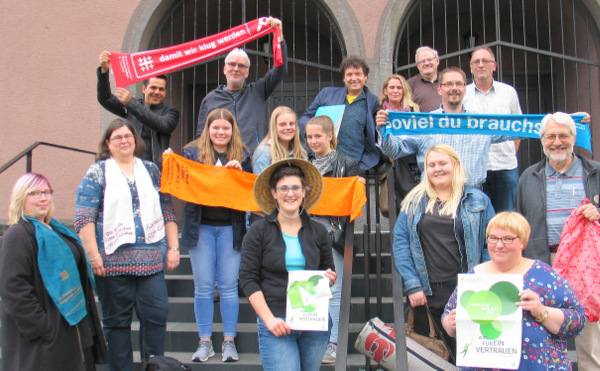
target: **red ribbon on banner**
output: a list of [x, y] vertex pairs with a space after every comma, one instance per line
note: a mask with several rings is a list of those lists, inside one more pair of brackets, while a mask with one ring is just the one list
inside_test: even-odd
[[274, 31], [273, 44], [273, 49], [275, 66], [280, 66], [284, 63], [281, 48], [281, 32], [280, 27], [272, 28], [267, 17], [262, 17], [243, 24], [217, 34], [174, 46], [134, 53], [123, 53], [111, 52], [110, 61], [115, 80], [116, 87], [125, 87], [152, 77], [182, 69], [211, 58], [266, 35]]

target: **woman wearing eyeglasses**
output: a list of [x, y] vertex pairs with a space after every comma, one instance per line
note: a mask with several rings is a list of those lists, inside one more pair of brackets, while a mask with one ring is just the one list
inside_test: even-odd
[[83, 243], [95, 274], [97, 294], [102, 308], [104, 331], [108, 343], [111, 371], [130, 371], [133, 366], [133, 349], [131, 341], [131, 325], [134, 307], [140, 323], [140, 351], [142, 359], [164, 354], [168, 308], [168, 296], [164, 272], [166, 255], [166, 271], [172, 271], [179, 263], [179, 253], [176, 218], [170, 195], [160, 193], [160, 171], [155, 164], [140, 158], [144, 153], [144, 143], [129, 121], [119, 118], [110, 123], [102, 136], [96, 160], [89, 168], [77, 190], [74, 225]]
[[2, 370], [60, 370], [91, 371], [96, 370], [95, 363], [106, 363], [108, 359], [107, 351], [97, 311], [92, 287], [93, 277], [88, 259], [77, 235], [52, 217], [54, 210], [52, 186], [42, 174], [28, 173], [18, 179], [12, 190], [9, 209], [9, 227], [0, 243], [0, 295], [2, 299], [0, 337], [2, 348]]
[[307, 213], [318, 201], [322, 193], [323, 181], [318, 169], [308, 161], [296, 159], [287, 159], [275, 163], [266, 168], [258, 177], [254, 186], [254, 195], [257, 203], [267, 216], [252, 225], [243, 241], [240, 271], [240, 284], [257, 315], [259, 347], [262, 363], [265, 370], [318, 371], [327, 346], [329, 336], [329, 332], [291, 330], [289, 325], [285, 322], [286, 310], [286, 293], [288, 282], [288, 272], [296, 270], [324, 270], [332, 285], [336, 278], [328, 233], [324, 226], [310, 218]]
[[[472, 268], [468, 273], [481, 274], [516, 274], [523, 275], [524, 290], [519, 293], [520, 301], [515, 304], [523, 309], [522, 334], [522, 355], [518, 370], [571, 370], [571, 364], [567, 350], [567, 340], [573, 338], [583, 329], [585, 322], [584, 308], [579, 302], [569, 284], [547, 264], [541, 261], [524, 258], [523, 253], [527, 246], [530, 234], [530, 225], [521, 214], [514, 212], [502, 212], [494, 217], [487, 226], [486, 235], [491, 261], [485, 262]], [[456, 336], [456, 303], [457, 299], [455, 290], [446, 307], [443, 316], [443, 326], [451, 336]], [[462, 368], [466, 370], [484, 370], [477, 368]]]
[[[467, 176], [456, 152], [448, 145], [438, 144], [428, 150], [425, 157], [424, 178], [403, 200], [400, 213], [394, 229], [394, 243], [393, 247], [396, 266], [403, 279], [404, 292], [407, 294], [415, 315], [415, 332], [427, 336], [429, 332], [428, 316], [424, 306], [428, 305], [434, 321], [439, 324], [445, 306], [457, 283], [457, 273], [464, 273], [479, 263], [490, 259], [485, 246], [485, 228], [494, 214], [494, 210], [488, 197], [481, 191], [466, 185]], [[444, 334], [451, 351], [455, 351], [455, 340]]]
[[[214, 313], [214, 292], [216, 283], [220, 296], [220, 308], [223, 325], [222, 362], [233, 362], [240, 359], [234, 341], [236, 335], [239, 312], [238, 279], [242, 240], [246, 232], [245, 217], [246, 213], [222, 207], [215, 207], [186, 203], [184, 225], [182, 235], [182, 244], [188, 247], [194, 279], [194, 307], [199, 337], [198, 347], [191, 360], [195, 362], [205, 362], [215, 354], [212, 341], [212, 329]], [[250, 160], [244, 160], [245, 147], [236, 120], [231, 112], [219, 107], [208, 114], [204, 129], [199, 139], [184, 146], [184, 157], [203, 164], [218, 166], [250, 172]]]

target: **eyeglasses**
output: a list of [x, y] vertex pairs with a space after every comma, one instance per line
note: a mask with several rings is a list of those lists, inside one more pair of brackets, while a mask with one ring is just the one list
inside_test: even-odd
[[438, 58], [427, 58], [416, 62], [417, 65], [428, 63], [430, 63], [436, 60]]
[[33, 199], [39, 199], [42, 195], [46, 198], [48, 199], [52, 198], [53, 192], [52, 190], [48, 190], [42, 191], [36, 190], [28, 193]]
[[279, 194], [284, 195], [289, 194], [287, 193], [291, 190], [294, 194], [298, 194], [301, 193], [304, 188], [304, 186], [300, 185], [296, 185], [289, 187], [290, 186], [285, 186], [275, 187], [275, 188]]
[[244, 64], [240, 63], [231, 62], [227, 62], [226, 65], [232, 68], [238, 67], [239, 70], [248, 68], [248, 66]]
[[511, 245], [515, 240], [519, 238], [518, 236], [505, 236], [501, 238], [496, 237], [496, 236], [491, 235], [487, 237], [487, 242], [490, 244], [494, 245], [498, 243], [500, 240], [505, 245]]
[[461, 88], [465, 87], [466, 84], [463, 82], [448, 82], [439, 84], [447, 88], [452, 88], [454, 87]]
[[486, 59], [478, 59], [470, 62], [471, 65], [487, 64], [494, 63], [496, 62], [494, 60]]
[[545, 141], [550, 143], [554, 142], [557, 138], [562, 142], [564, 142], [571, 138], [571, 135], [569, 134], [548, 134], [543, 136]]
[[120, 142], [124, 139], [129, 142], [130, 141], [135, 137], [131, 134], [127, 134], [123, 136], [118, 135], [111, 138], [110, 140], [113, 142]]

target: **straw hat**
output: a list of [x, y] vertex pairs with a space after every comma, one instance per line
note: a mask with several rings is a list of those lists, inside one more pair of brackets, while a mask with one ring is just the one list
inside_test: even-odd
[[308, 187], [305, 199], [304, 206], [307, 212], [317, 203], [321, 196], [323, 189], [323, 179], [318, 169], [311, 163], [305, 160], [299, 159], [293, 159], [291, 158], [278, 161], [272, 164], [262, 171], [257, 178], [254, 185], [254, 197], [259, 207], [267, 214], [271, 214], [276, 208], [275, 201], [269, 187], [269, 182], [274, 171], [280, 167], [286, 165], [294, 166], [300, 169], [304, 175]]

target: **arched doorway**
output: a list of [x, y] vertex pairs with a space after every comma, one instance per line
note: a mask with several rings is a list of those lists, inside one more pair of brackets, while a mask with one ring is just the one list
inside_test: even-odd
[[[441, 59], [440, 68], [448, 66], [459, 66], [466, 72], [470, 71], [469, 64], [470, 54], [477, 45], [486, 44], [494, 50], [498, 64], [496, 79], [513, 85], [518, 92], [523, 112], [528, 113], [544, 113], [558, 111], [574, 112], [585, 111], [596, 117], [600, 112], [597, 102], [600, 98], [600, 66], [599, 49], [600, 35], [597, 26], [581, 0], [541, 0], [537, 1], [521, 0], [425, 0], [414, 2], [405, 15], [396, 40], [394, 55], [394, 71], [408, 76], [418, 73], [414, 61], [415, 50], [422, 45], [428, 45], [438, 50]], [[540, 160], [542, 153], [538, 140], [527, 140], [522, 143], [518, 156], [521, 170]], [[600, 136], [600, 126], [592, 126], [593, 135]], [[593, 149], [600, 154], [600, 143], [595, 143]]]
[[[344, 42], [338, 26], [327, 9], [317, 0], [182, 0], [174, 2], [157, 27], [148, 48], [153, 49], [177, 44], [197, 39], [214, 34], [259, 17], [270, 15], [282, 19], [284, 37], [287, 43], [289, 60], [287, 77], [271, 96], [266, 107], [267, 113], [279, 105], [287, 105], [300, 115], [312, 101], [320, 89], [327, 86], [338, 86], [342, 84], [338, 68], [342, 58], [346, 54]], [[182, 146], [193, 139], [196, 128], [197, 115], [201, 101], [211, 90], [226, 82], [222, 72], [225, 54], [217, 58], [169, 75], [169, 103], [179, 109], [181, 113], [180, 125], [172, 138], [172, 146], [176, 152], [181, 153]], [[272, 54], [270, 48], [270, 38], [266, 37], [244, 45], [251, 59], [249, 82], [255, 81], [263, 76], [272, 66]]]

